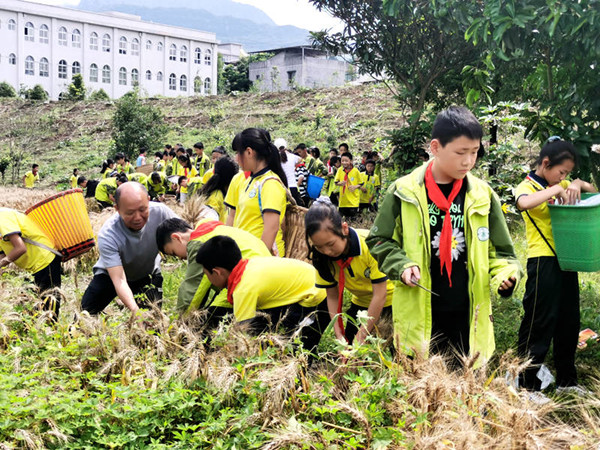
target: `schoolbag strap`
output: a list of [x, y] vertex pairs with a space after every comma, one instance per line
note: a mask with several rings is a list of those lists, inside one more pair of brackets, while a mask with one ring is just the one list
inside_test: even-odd
[[33, 245], [48, 251], [58, 256], [62, 256], [64, 255], [57, 250], [49, 247], [39, 242], [31, 240], [32, 239], [24, 238], [22, 236], [22, 240], [26, 243]]
[[258, 193], [258, 200], [259, 208], [261, 215], [263, 211], [261, 194], [262, 188], [265, 182], [269, 180], [274, 179], [278, 181], [284, 188], [286, 193], [286, 197], [287, 201], [293, 205], [298, 205], [287, 188], [279, 177], [275, 176], [268, 176], [259, 182], [257, 189]]
[[528, 211], [524, 211], [544, 241], [550, 249], [554, 255], [557, 258], [557, 254], [555, 250], [549, 242], [537, 224], [531, 216]]

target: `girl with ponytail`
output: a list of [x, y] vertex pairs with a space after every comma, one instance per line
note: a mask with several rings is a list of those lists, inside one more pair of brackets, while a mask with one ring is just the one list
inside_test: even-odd
[[204, 185], [200, 191], [200, 195], [206, 199], [205, 205], [213, 211], [215, 219], [225, 223], [227, 219], [227, 209], [224, 203], [224, 198], [227, 192], [232, 179], [239, 172], [239, 167], [233, 160], [228, 157], [222, 157], [215, 162], [213, 175], [209, 178], [208, 182]]
[[285, 257], [285, 248], [281, 226], [285, 216], [287, 196], [286, 194], [287, 178], [282, 168], [279, 151], [271, 141], [270, 135], [266, 130], [255, 128], [248, 128], [235, 136], [232, 143], [232, 148], [236, 153], [241, 167], [249, 176], [233, 189], [229, 189], [224, 203], [230, 209], [234, 227], [246, 230], [263, 241], [274, 255]]
[[101, 169], [102, 179], [108, 178], [113, 170], [115, 166], [115, 161], [109, 158], [107, 160], [103, 161], [102, 167]]

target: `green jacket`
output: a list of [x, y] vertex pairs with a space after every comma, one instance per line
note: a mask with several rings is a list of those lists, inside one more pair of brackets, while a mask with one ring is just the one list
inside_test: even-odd
[[[470, 354], [480, 353], [479, 365], [489, 360], [495, 349], [490, 289], [496, 292], [503, 281], [514, 275], [519, 282], [523, 272], [514, 250], [498, 197], [486, 183], [467, 173], [468, 186], [464, 202], [465, 218], [464, 224], [468, 255], [469, 292], [471, 301]], [[427, 195], [424, 182], [426, 163], [408, 175], [396, 180], [388, 190], [367, 240], [372, 254], [378, 262], [381, 270], [392, 280], [400, 280], [404, 269], [417, 265], [421, 273], [420, 284], [431, 289], [430, 265], [431, 261], [431, 243]], [[415, 351], [428, 352], [432, 326], [431, 295], [422, 289], [409, 287], [400, 281], [396, 281], [393, 303], [394, 330], [396, 346], [410, 353]]]

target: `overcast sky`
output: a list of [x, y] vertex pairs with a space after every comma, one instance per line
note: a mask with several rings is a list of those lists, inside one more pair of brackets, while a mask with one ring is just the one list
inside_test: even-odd
[[[327, 28], [331, 28], [338, 30], [342, 27], [341, 22], [324, 12], [320, 12], [306, 0], [233, 0], [239, 3], [250, 4], [260, 9], [272, 18], [273, 21], [279, 25], [292, 25], [312, 31], [318, 31]], [[77, 6], [80, 0], [30, 0], [35, 2], [61, 6]]]

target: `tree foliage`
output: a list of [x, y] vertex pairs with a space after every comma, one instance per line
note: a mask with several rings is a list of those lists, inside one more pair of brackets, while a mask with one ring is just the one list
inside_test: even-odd
[[83, 76], [80, 74], [76, 74], [72, 76], [72, 81], [68, 87], [67, 94], [67, 99], [74, 101], [81, 101], [85, 100], [86, 94], [86, 89], [84, 83]]
[[0, 82], [0, 97], [16, 97], [16, 92], [14, 88], [11, 85], [6, 82], [2, 82], [1, 84]]
[[109, 95], [102, 89], [98, 89], [100, 90], [93, 91], [90, 95], [90, 100], [97, 101], [109, 101], [110, 99]]
[[123, 153], [131, 158], [135, 156], [142, 146], [152, 151], [161, 147], [163, 138], [166, 131], [166, 127], [163, 116], [160, 110], [152, 105], [143, 103], [139, 98], [137, 88], [122, 97], [117, 103], [117, 107], [112, 119], [113, 125], [112, 137], [114, 141], [116, 151]]
[[249, 91], [252, 86], [252, 82], [249, 78], [249, 67], [250, 63], [264, 61], [272, 57], [272, 53], [258, 53], [243, 57], [236, 63], [226, 65], [223, 72], [224, 84], [224, 93], [229, 93], [235, 91], [245, 92]]
[[36, 84], [33, 88], [26, 91], [25, 98], [30, 100], [45, 101], [48, 99], [48, 94], [40, 84]]

